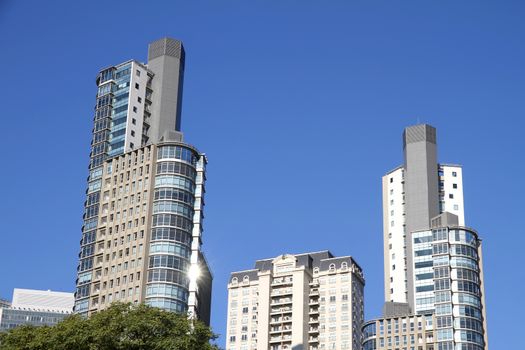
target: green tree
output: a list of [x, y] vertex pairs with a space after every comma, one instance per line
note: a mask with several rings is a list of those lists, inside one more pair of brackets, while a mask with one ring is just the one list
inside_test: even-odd
[[165, 311], [144, 305], [138, 305], [115, 303], [108, 308], [87, 318], [73, 315], [54, 326], [35, 327], [31, 326], [22, 326], [4, 333], [0, 333], [0, 350], [220, 350], [217, 346], [209, 343], [217, 337], [209, 328], [200, 322], [190, 320], [184, 315]]

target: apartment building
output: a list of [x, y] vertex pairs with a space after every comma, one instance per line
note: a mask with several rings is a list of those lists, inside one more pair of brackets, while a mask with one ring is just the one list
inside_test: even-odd
[[335, 257], [328, 251], [292, 255], [286, 254], [271, 259], [257, 260], [254, 269], [232, 273], [228, 285], [228, 301], [227, 350], [280, 350], [359, 349], [361, 342], [361, 328], [364, 318], [364, 276], [362, 270], [351, 256]]
[[202, 250], [203, 217], [207, 157], [185, 141], [181, 132], [182, 98], [185, 58], [185, 51], [181, 41], [169, 38], [164, 38], [149, 44], [147, 63], [132, 60], [102, 69], [96, 79], [98, 89], [95, 107], [93, 134], [90, 157], [88, 182], [83, 220], [75, 298], [75, 313], [88, 315], [105, 308], [115, 301], [138, 303], [144, 303], [170, 311], [184, 312], [209, 324], [212, 276]]
[[[488, 346], [481, 238], [475, 230], [466, 226], [464, 214], [462, 168], [458, 165], [438, 164], [437, 159], [437, 130], [428, 124], [407, 127], [403, 134], [404, 164], [383, 176], [383, 204], [385, 292], [385, 311], [400, 306], [404, 310], [400, 315], [387, 312], [381, 317], [366, 323], [364, 330], [365, 336], [363, 344], [366, 349], [437, 350], [487, 350]], [[395, 327], [384, 330], [385, 325], [409, 323], [417, 318], [425, 320], [423, 328], [416, 334], [406, 332], [403, 328]]]

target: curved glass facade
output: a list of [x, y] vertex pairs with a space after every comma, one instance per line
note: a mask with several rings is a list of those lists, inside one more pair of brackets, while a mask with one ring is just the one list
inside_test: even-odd
[[152, 207], [153, 218], [150, 236], [148, 275], [148, 283], [146, 289], [146, 304], [172, 311], [187, 312], [189, 292], [189, 272], [191, 261], [191, 250], [196, 183], [197, 172], [196, 165], [200, 155], [192, 148], [181, 145], [164, 145], [157, 148], [157, 161], [154, 182], [154, 199]]
[[414, 246], [415, 251], [414, 262], [416, 293], [415, 297], [416, 313], [433, 312], [435, 316], [437, 349], [458, 350], [466, 349], [473, 350], [484, 350], [484, 328], [481, 279], [480, 272], [480, 240], [475, 232], [465, 228], [445, 228], [419, 232], [413, 234]]
[[376, 334], [377, 334], [376, 330], [377, 326], [376, 325], [376, 321], [372, 321], [372, 322], [365, 323], [364, 327], [363, 328], [363, 350], [374, 350], [377, 348], [376, 345]]
[[413, 245], [413, 281], [415, 289], [414, 313], [401, 316], [390, 316], [366, 323], [363, 327], [363, 350], [377, 349], [408, 348], [443, 350], [486, 350], [483, 295], [483, 280], [481, 270], [481, 242], [476, 232], [464, 227], [443, 227], [430, 230], [413, 232], [411, 237]]
[[484, 349], [483, 310], [482, 311], [481, 279], [479, 273], [479, 260], [478, 251], [480, 243], [475, 232], [459, 228], [450, 230], [448, 235], [450, 244], [451, 278], [452, 308], [454, 319], [453, 325], [456, 350], [480, 350]]

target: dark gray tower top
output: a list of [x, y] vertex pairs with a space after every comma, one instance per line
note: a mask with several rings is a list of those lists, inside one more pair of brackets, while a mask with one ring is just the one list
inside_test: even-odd
[[430, 229], [432, 219], [439, 215], [439, 186], [436, 137], [436, 129], [430, 125], [422, 124], [409, 127], [404, 130], [403, 137], [404, 154], [405, 220], [405, 243], [407, 255], [407, 300], [414, 311], [414, 298], [412, 248], [412, 239], [411, 232]]
[[424, 124], [420, 124], [422, 125], [417, 125], [406, 128], [403, 133], [403, 148], [406, 148], [407, 144], [411, 143], [422, 142], [428, 142], [436, 145], [436, 129], [430, 125]]
[[148, 62], [154, 59], [164, 55], [173, 57], [178, 59], [182, 61], [182, 65], [184, 65], [185, 55], [184, 48], [181, 41], [175, 39], [169, 38], [164, 38], [153, 42], [149, 44], [148, 51]]
[[155, 74], [151, 82], [152, 95], [150, 137], [152, 142], [157, 143], [166, 131], [173, 132], [181, 132], [181, 118], [183, 87], [185, 58], [185, 52], [181, 41], [169, 38], [163, 38], [151, 43], [148, 50], [148, 69]]
[[437, 150], [436, 139], [436, 129], [430, 125], [423, 124], [405, 128], [403, 135], [404, 157], [406, 208], [406, 232], [428, 229], [432, 218], [439, 215], [439, 202]]

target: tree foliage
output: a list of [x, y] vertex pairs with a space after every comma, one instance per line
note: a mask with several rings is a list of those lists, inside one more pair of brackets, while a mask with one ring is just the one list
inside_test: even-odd
[[89, 318], [73, 315], [54, 326], [35, 327], [31, 326], [22, 326], [4, 333], [0, 333], [0, 350], [220, 350], [217, 346], [209, 343], [216, 338], [210, 328], [199, 322], [190, 320], [184, 315], [165, 311], [144, 305], [137, 305], [114, 303], [109, 308], [93, 315]]

